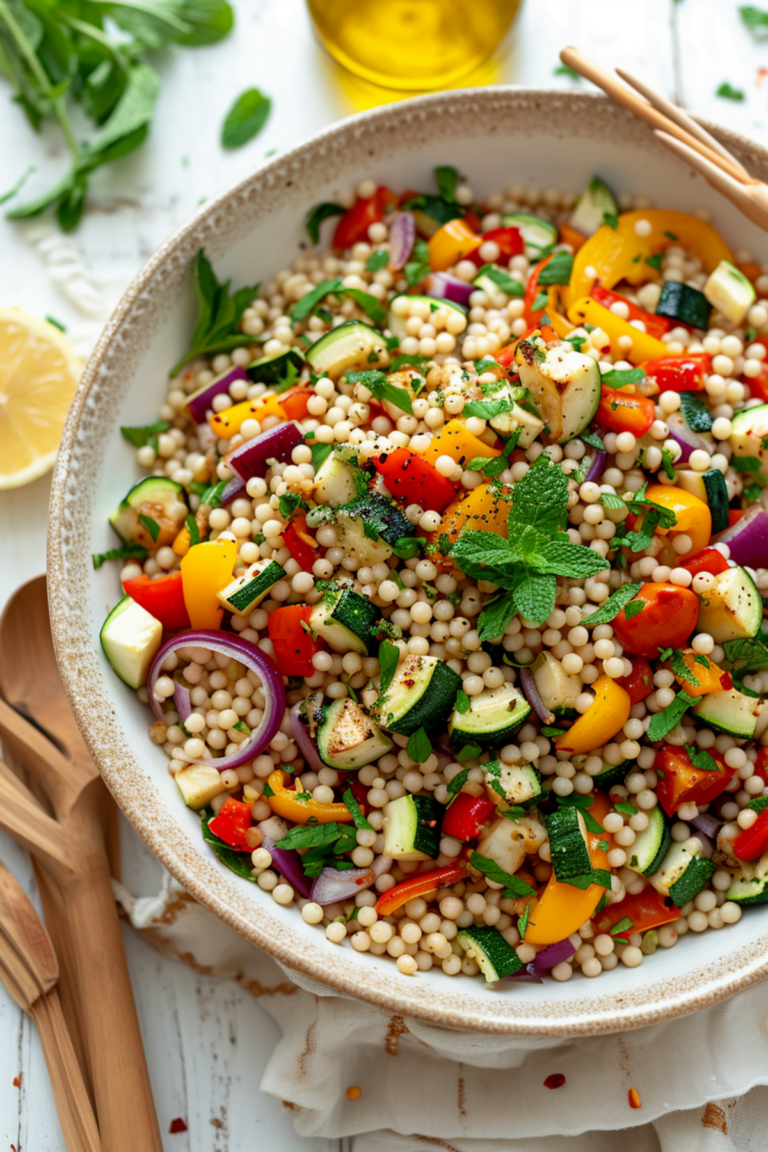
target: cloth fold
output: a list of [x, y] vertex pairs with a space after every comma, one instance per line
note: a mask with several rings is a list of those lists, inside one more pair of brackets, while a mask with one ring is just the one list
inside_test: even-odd
[[[402, 1017], [340, 995], [318, 982], [281, 966], [196, 903], [168, 874], [157, 897], [137, 898], [121, 885], [115, 885], [115, 896], [135, 928], [155, 947], [209, 974], [236, 980], [257, 997], [283, 1032], [265, 1071], [261, 1088], [293, 1108], [295, 1128], [301, 1135], [343, 1139], [347, 1152], [503, 1152], [615, 1152], [619, 1131], [624, 1152], [765, 1152], [768, 1115], [768, 985], [759, 985], [723, 1003], [678, 1020], [622, 1034], [570, 1040], [489, 1035], [445, 1029]], [[554, 1073], [565, 1077], [562, 1087], [549, 1090], [543, 1082]], [[630, 1108], [629, 1089], [636, 1089], [642, 1108]]]

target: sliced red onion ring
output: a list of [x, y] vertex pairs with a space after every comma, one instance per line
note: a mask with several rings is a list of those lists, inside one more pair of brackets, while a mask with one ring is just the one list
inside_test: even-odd
[[326, 767], [308, 730], [303, 718], [305, 714], [306, 703], [303, 699], [290, 710], [290, 714], [292, 731], [296, 745], [309, 770], [317, 772]]
[[201, 629], [185, 632], [169, 639], [158, 651], [151, 665], [147, 681], [149, 702], [157, 719], [163, 720], [161, 701], [155, 696], [154, 689], [161, 672], [164, 660], [170, 653], [190, 646], [204, 648], [214, 653], [220, 653], [242, 663], [261, 678], [265, 701], [264, 715], [260, 724], [239, 747], [237, 752], [218, 758], [191, 758], [180, 748], [175, 754], [177, 759], [186, 760], [192, 763], [215, 767], [220, 771], [237, 767], [251, 760], [267, 747], [278, 731], [285, 715], [286, 701], [283, 680], [274, 663], [252, 643], [235, 633], [224, 633], [214, 630]]
[[576, 950], [570, 939], [566, 938], [549, 946], [538, 952], [533, 962], [535, 969], [540, 975], [568, 959], [575, 954]]
[[253, 477], [264, 477], [268, 469], [270, 460], [276, 460], [280, 463], [289, 462], [293, 449], [304, 442], [302, 434], [293, 422], [279, 425], [240, 445], [227, 455], [226, 461], [237, 477], [244, 482]]
[[440, 759], [446, 759], [450, 761], [455, 761], [455, 753], [445, 744], [441, 742], [433, 743], [433, 750], [436, 756]]
[[295, 889], [303, 898], [308, 899], [310, 895], [311, 887], [310, 879], [304, 874], [301, 862], [301, 857], [297, 851], [280, 849], [271, 838], [265, 837], [261, 845], [270, 853], [274, 867]]
[[712, 840], [716, 840], [720, 829], [724, 826], [724, 821], [708, 813], [701, 813], [688, 822], [699, 831]]
[[389, 226], [390, 260], [390, 267], [394, 270], [403, 269], [410, 256], [416, 239], [416, 227], [413, 215], [409, 213], [403, 212], [397, 215]]
[[327, 866], [313, 882], [309, 899], [321, 905], [325, 905], [353, 898], [359, 892], [372, 886], [376, 878], [373, 868], [360, 868], [341, 870]]
[[586, 475], [585, 482], [593, 482], [598, 483], [603, 473], [607, 459], [607, 452], [599, 449]]
[[192, 711], [190, 695], [190, 689], [186, 684], [182, 684], [180, 680], [174, 677], [174, 702], [182, 724], [186, 722]]
[[445, 272], [433, 272], [426, 278], [426, 294], [434, 298], [447, 300], [467, 308], [471, 294], [475, 289], [473, 285]]
[[532, 671], [528, 668], [520, 668], [518, 671], [521, 688], [537, 717], [546, 725], [553, 725], [556, 721], [556, 717], [544, 704], [537, 689]]
[[225, 507], [245, 492], [246, 488], [245, 482], [238, 477], [234, 476], [228, 483], [221, 496], [221, 506]]
[[727, 544], [730, 550], [730, 559], [739, 565], [755, 569], [768, 567], [768, 512], [761, 500], [748, 507], [744, 515], [732, 526], [726, 529], [716, 537], [716, 543]]
[[217, 395], [228, 394], [230, 385], [237, 381], [243, 380], [250, 386], [251, 382], [247, 375], [242, 367], [237, 366], [227, 371], [189, 396], [185, 407], [197, 425], [204, 425], [207, 421], [207, 412], [211, 409], [213, 400]]
[[545, 983], [540, 973], [536, 969], [535, 960], [527, 963], [516, 972], [505, 978], [508, 980], [515, 980], [523, 982]]
[[701, 845], [701, 856], [706, 859], [711, 859], [715, 849], [715, 844], [712, 839], [697, 827], [695, 839], [699, 841]]
[[667, 416], [666, 421], [669, 431], [669, 438], [679, 445], [682, 453], [679, 460], [686, 464], [695, 450], [702, 449], [711, 454], [712, 441], [707, 441], [700, 435], [691, 430], [680, 413], [672, 413]]

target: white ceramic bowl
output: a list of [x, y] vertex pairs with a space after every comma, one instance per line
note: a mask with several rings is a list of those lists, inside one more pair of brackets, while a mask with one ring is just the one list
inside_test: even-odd
[[[433, 1023], [492, 1032], [555, 1035], [592, 1034], [640, 1026], [684, 1014], [733, 994], [768, 975], [768, 910], [750, 909], [736, 926], [685, 938], [632, 971], [621, 966], [595, 980], [485, 986], [482, 980], [447, 976], [437, 969], [410, 979], [400, 975], [392, 961], [328, 943], [322, 931], [305, 924], [296, 909], [279, 907], [268, 894], [229, 873], [202, 842], [198, 817], [184, 806], [161, 751], [148, 740], [149, 711], [111, 671], [100, 650], [98, 635], [105, 613], [118, 597], [118, 574], [114, 564], [93, 572], [89, 554], [115, 546], [106, 518], [139, 473], [132, 449], [120, 438], [119, 425], [152, 422], [165, 394], [167, 370], [188, 347], [195, 311], [190, 269], [195, 252], [203, 245], [221, 278], [232, 277], [236, 285], [267, 278], [290, 263], [298, 244], [307, 242], [302, 220], [312, 203], [335, 199], [367, 176], [397, 189], [430, 188], [435, 165], [456, 164], [480, 197], [514, 183], [579, 191], [595, 171], [619, 192], [649, 195], [656, 206], [692, 211], [705, 205], [733, 248], [748, 247], [768, 259], [767, 238], [663, 148], [645, 127], [601, 97], [496, 88], [438, 94], [395, 104], [343, 121], [260, 168], [254, 175], [208, 202], [160, 247], [138, 274], [103, 332], [71, 409], [55, 472], [50, 517], [48, 574], [54, 637], [64, 682], [92, 754], [116, 800], [153, 852], [195, 898], [274, 957], [342, 992]], [[768, 178], [768, 152], [724, 130], [719, 134], [757, 176]]]

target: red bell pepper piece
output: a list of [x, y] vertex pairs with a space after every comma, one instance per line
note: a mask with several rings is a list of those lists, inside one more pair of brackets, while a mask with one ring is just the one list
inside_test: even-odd
[[442, 512], [456, 497], [454, 486], [422, 457], [406, 448], [401, 447], [376, 457], [372, 461], [376, 469], [383, 478], [385, 487], [403, 505], [417, 504], [426, 510]]
[[638, 438], [648, 431], [655, 419], [655, 407], [652, 399], [641, 395], [628, 394], [618, 389], [613, 389], [603, 385], [602, 396], [595, 418], [600, 427], [619, 433], [627, 430]]
[[745, 510], [741, 509], [736, 510], [729, 510], [728, 515], [729, 527], [731, 527], [737, 523], [745, 515]]
[[718, 549], [708, 547], [699, 552], [689, 560], [681, 565], [694, 576], [704, 572], [716, 576], [727, 570], [728, 564], [723, 555]]
[[632, 706], [639, 703], [654, 691], [653, 672], [647, 659], [641, 656], [636, 656], [631, 659], [632, 671], [628, 676], [620, 677], [616, 682], [628, 692]]
[[379, 897], [375, 906], [377, 914], [382, 917], [390, 914], [413, 898], [455, 883], [465, 878], [466, 872], [463, 863], [455, 863], [427, 872], [411, 876], [388, 890]]
[[484, 824], [495, 811], [495, 804], [485, 797], [476, 797], [464, 792], [458, 792], [443, 816], [442, 833], [464, 842], [477, 838]]
[[740, 860], [753, 860], [762, 856], [768, 849], [768, 809], [764, 809], [758, 816], [756, 821], [748, 828], [742, 831], [733, 842], [733, 852]]
[[705, 353], [697, 353], [645, 362], [639, 366], [644, 369], [648, 377], [655, 380], [661, 392], [668, 391], [682, 392], [687, 391], [702, 391], [705, 387], [704, 376], [711, 373], [711, 357]]
[[230, 796], [224, 803], [218, 814], [210, 820], [208, 826], [209, 830], [222, 840], [230, 847], [238, 850], [247, 851], [252, 850], [246, 839], [246, 833], [252, 824], [251, 806]]
[[190, 618], [184, 601], [181, 570], [153, 579], [146, 574], [124, 581], [124, 592], [163, 625], [164, 630], [175, 633], [190, 626]]
[[313, 565], [322, 555], [322, 550], [308, 528], [305, 513], [298, 513], [288, 523], [282, 534], [284, 543], [293, 557], [304, 571], [311, 573]]
[[636, 304], [620, 294], [598, 284], [594, 284], [589, 294], [591, 298], [610, 310], [612, 304], [619, 302], [626, 305], [628, 310], [627, 322], [635, 321], [642, 321], [648, 334], [660, 340], [663, 335], [670, 330], [670, 322], [665, 318], [647, 312]]
[[268, 615], [268, 634], [274, 648], [275, 659], [279, 672], [284, 676], [308, 677], [314, 675], [315, 670], [311, 659], [321, 650], [320, 646], [313, 638], [309, 629], [310, 607], [306, 605], [292, 605], [272, 610]]
[[333, 239], [333, 247], [341, 249], [349, 248], [356, 243], [368, 240], [368, 230], [371, 224], [383, 221], [386, 205], [397, 203], [397, 199], [386, 187], [380, 186], [372, 197], [366, 199], [358, 198], [355, 204], [341, 218], [336, 228]]
[[[503, 261], [505, 267], [511, 257], [524, 253], [524, 242], [519, 229], [512, 227], [501, 227], [490, 230], [482, 235], [483, 242], [492, 241], [496, 243], [500, 250], [499, 263]], [[479, 267], [486, 263], [479, 254], [479, 250], [476, 250], [467, 257]]]
[[768, 783], [768, 747], [761, 747], [758, 752], [754, 770], [754, 775], [761, 779], [764, 783]]
[[717, 771], [708, 771], [694, 767], [685, 748], [666, 744], [656, 755], [653, 768], [662, 777], [656, 788], [657, 799], [668, 816], [674, 815], [683, 803], [707, 804], [722, 793], [737, 771], [726, 764], [721, 754], [713, 750], [708, 751], [717, 766]]
[[524, 317], [527, 324], [537, 326], [546, 308], [534, 309], [533, 305], [540, 291], [538, 284], [539, 275], [552, 258], [552, 254], [535, 265], [528, 279], [524, 295]]
[[513, 367], [515, 355], [518, 345], [522, 340], [526, 340], [532, 333], [538, 330], [538, 325], [534, 324], [520, 337], [504, 347], [495, 357], [497, 363], [506, 369], [509, 369]]
[[[611, 929], [625, 919], [632, 921], [632, 927], [625, 930], [627, 936], [637, 932], [641, 933], [673, 922], [681, 916], [680, 909], [673, 905], [668, 907], [663, 896], [654, 889], [651, 885], [647, 885], [640, 894], [627, 895], [620, 902], [610, 904], [593, 918], [592, 925], [596, 934], [610, 933]], [[623, 932], [617, 935], [624, 936]]]

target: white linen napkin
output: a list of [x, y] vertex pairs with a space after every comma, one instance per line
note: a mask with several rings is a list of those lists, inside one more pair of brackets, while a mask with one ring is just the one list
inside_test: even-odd
[[[234, 979], [258, 997], [284, 1033], [265, 1070], [261, 1088], [293, 1108], [295, 1128], [302, 1135], [344, 1139], [349, 1152], [611, 1152], [728, 1152], [765, 1152], [768, 1112], [768, 983], [758, 986], [716, 1006], [675, 1021], [625, 1033], [573, 1040], [520, 1038], [453, 1031], [395, 1015], [335, 993], [318, 982], [282, 967], [199, 905], [167, 874], [159, 896], [139, 899], [116, 883], [115, 895], [134, 927], [159, 950], [215, 975]], [[543, 1080], [554, 1072], [566, 1076], [562, 1087], [548, 1091]], [[629, 1088], [637, 1089], [642, 1108], [629, 1108]], [[349, 1087], [360, 1088], [359, 1098], [346, 1095]]]

